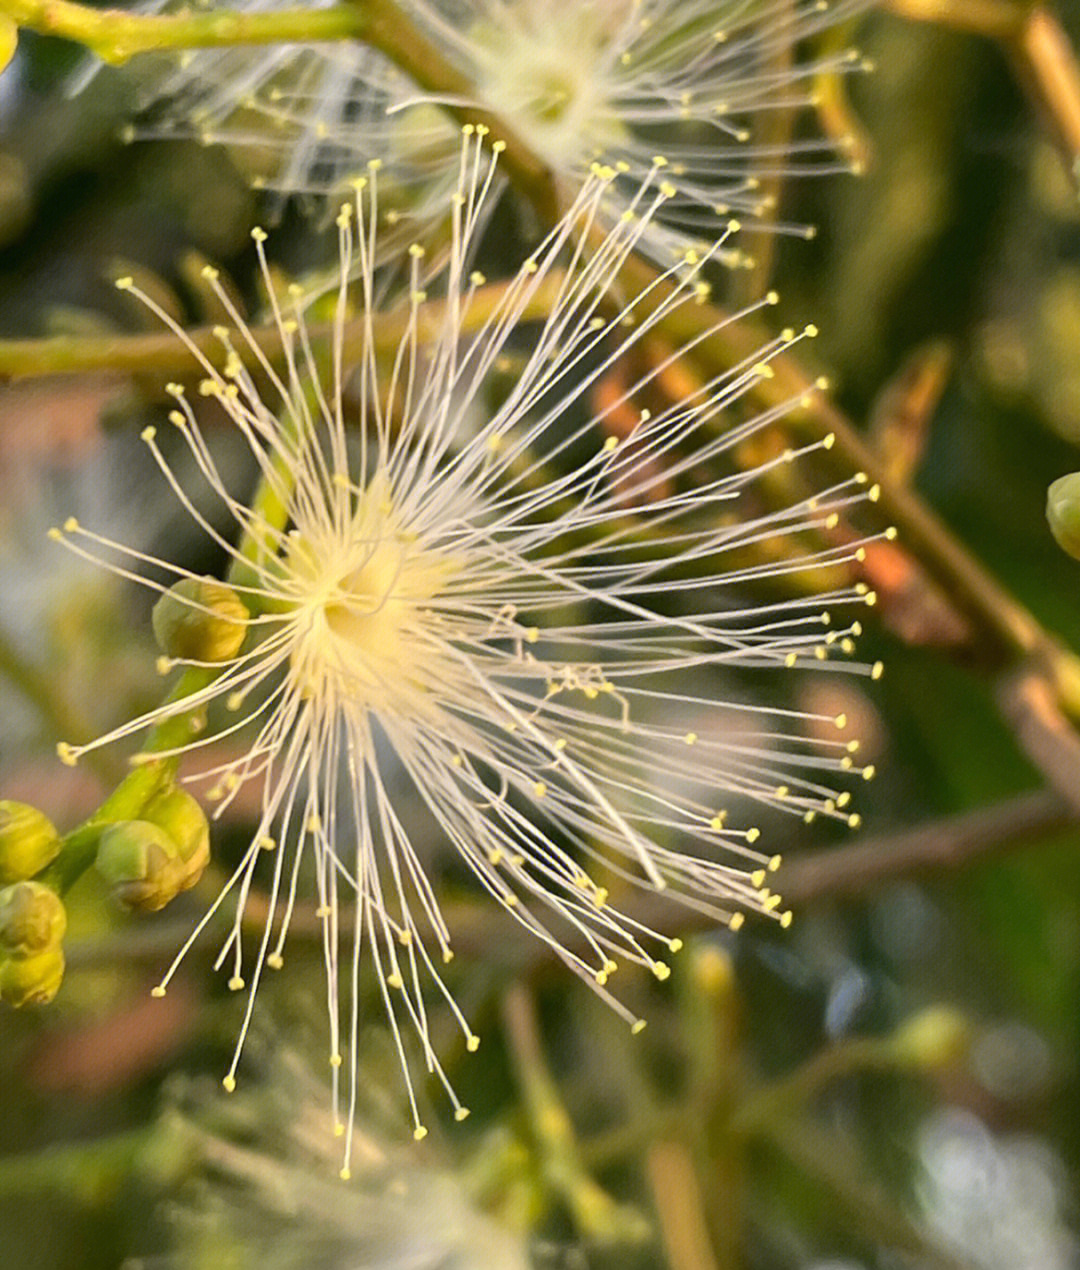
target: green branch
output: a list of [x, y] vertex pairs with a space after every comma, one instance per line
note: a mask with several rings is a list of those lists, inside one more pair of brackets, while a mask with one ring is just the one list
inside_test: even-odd
[[372, 20], [368, 9], [358, 4], [341, 4], [325, 9], [303, 9], [242, 13], [211, 9], [160, 15], [139, 14], [117, 9], [96, 9], [66, 0], [3, 0], [0, 10], [20, 26], [42, 34], [62, 37], [83, 45], [107, 63], [120, 65], [139, 53], [203, 47], [355, 39], [366, 39]]
[[[155, 334], [90, 336], [62, 336], [37, 339], [0, 340], [0, 381], [41, 376], [108, 372], [182, 377], [191, 374], [196, 364], [188, 348], [169, 331]], [[464, 332], [481, 329], [502, 303], [506, 284], [493, 284], [477, 289], [461, 324]], [[381, 313], [373, 324], [376, 354], [392, 354], [404, 336], [410, 319], [407, 311]], [[565, 278], [562, 270], [552, 270], [523, 309], [523, 321], [543, 318], [549, 311]], [[227, 356], [211, 325], [187, 330], [190, 341], [211, 364], [223, 368]], [[275, 325], [250, 328], [254, 343], [273, 362], [280, 362], [283, 355], [282, 334]], [[445, 319], [445, 301], [429, 301], [420, 306], [417, 321], [421, 340], [440, 329]], [[367, 323], [359, 319], [345, 323], [343, 353], [347, 361], [361, 353]], [[309, 334], [315, 348], [329, 347], [333, 331], [332, 323], [311, 324]]]

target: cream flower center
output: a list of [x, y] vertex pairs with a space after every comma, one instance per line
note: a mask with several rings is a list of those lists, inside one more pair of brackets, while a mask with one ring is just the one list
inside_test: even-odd
[[542, 19], [519, 10], [515, 19], [495, 26], [480, 23], [474, 33], [478, 49], [480, 99], [512, 122], [525, 141], [559, 168], [588, 159], [618, 140], [618, 128], [607, 118], [609, 91], [603, 59], [604, 45], [596, 19], [576, 4], [544, 9]]
[[388, 714], [415, 715], [439, 679], [441, 665], [447, 661], [444, 643], [438, 637], [439, 618], [431, 606], [454, 573], [453, 559], [420, 543], [401, 524], [382, 490], [371, 488], [360, 497], [354, 516], [344, 531], [299, 531], [292, 536], [285, 558], [286, 574], [295, 599], [292, 617], [295, 632], [290, 669], [305, 696], [349, 701], [354, 706]]

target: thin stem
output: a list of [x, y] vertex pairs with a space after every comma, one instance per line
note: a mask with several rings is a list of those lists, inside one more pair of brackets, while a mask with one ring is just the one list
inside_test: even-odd
[[546, 1181], [567, 1206], [582, 1234], [606, 1240], [635, 1241], [643, 1236], [645, 1231], [636, 1213], [617, 1204], [590, 1176], [581, 1159], [570, 1118], [559, 1096], [557, 1083], [548, 1066], [543, 1050], [534, 1002], [528, 989], [520, 982], [508, 989], [503, 1000], [503, 1017], [511, 1054], [521, 1088]]

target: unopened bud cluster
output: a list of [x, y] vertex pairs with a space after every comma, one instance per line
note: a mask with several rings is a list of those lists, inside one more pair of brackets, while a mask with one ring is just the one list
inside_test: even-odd
[[60, 849], [60, 839], [55, 828], [46, 816], [33, 806], [10, 800], [0, 800], [0, 884], [5, 885], [33, 877], [53, 862]]
[[101, 834], [96, 860], [97, 871], [109, 885], [118, 901], [128, 909], [147, 912], [160, 910], [178, 895], [196, 884], [209, 862], [209, 830], [205, 814], [192, 796], [179, 789], [171, 789], [160, 795], [148, 805], [141, 819], [117, 822], [108, 826]]
[[[17, 1008], [52, 1001], [60, 986], [66, 968], [62, 944], [67, 924], [65, 905], [46, 870], [61, 852], [62, 842], [53, 825], [38, 809], [26, 804], [3, 799], [0, 803], [0, 1001]], [[157, 911], [199, 880], [209, 861], [209, 826], [198, 801], [181, 789], [169, 788], [156, 795], [143, 810], [141, 819], [108, 824], [100, 833], [95, 866], [122, 905], [132, 910]]]
[[34, 806], [10, 800], [0, 800], [0, 987], [0, 1000], [15, 1007], [50, 1002], [58, 991], [64, 972], [62, 941], [66, 927], [66, 910], [58, 893], [44, 882], [32, 880], [57, 857], [62, 843], [51, 821]]
[[31, 1004], [46, 1004], [55, 997], [63, 977], [65, 965], [62, 944], [67, 922], [64, 903], [54, 889], [41, 882], [23, 880], [0, 890], [0, 999], [16, 1008]]

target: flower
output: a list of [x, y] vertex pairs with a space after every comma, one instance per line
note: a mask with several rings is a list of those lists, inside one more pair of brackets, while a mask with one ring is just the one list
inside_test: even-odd
[[[287, 194], [338, 194], [371, 157], [382, 159], [398, 184], [390, 216], [406, 218], [416, 235], [445, 203], [444, 177], [458, 130], [436, 106], [483, 109], [496, 115], [546, 162], [565, 191], [575, 191], [594, 161], [623, 164], [623, 206], [631, 200], [659, 152], [677, 189], [649, 230], [655, 247], [714, 237], [715, 216], [745, 215], [781, 232], [811, 232], [778, 220], [772, 183], [784, 177], [852, 169], [845, 138], [793, 141], [770, 130], [783, 111], [798, 111], [815, 101], [815, 81], [824, 75], [851, 72], [867, 65], [853, 49], [839, 48], [800, 60], [801, 43], [848, 20], [866, 7], [866, 0], [511, 0], [401, 0], [403, 14], [474, 90], [465, 99], [420, 93], [391, 61], [363, 45], [323, 45], [211, 50], [183, 54], [178, 64], [146, 85], [142, 103], [154, 108], [131, 132], [144, 137], [191, 136], [244, 152], [259, 184]], [[237, 7], [271, 11], [288, 0], [243, 0]]]
[[[420, 290], [423, 249], [410, 252], [413, 286], [398, 313], [375, 313], [379, 171], [361, 180], [339, 216], [340, 278], [329, 336], [331, 373], [321, 376], [300, 290], [276, 293], [260, 230], [253, 233], [286, 365], [279, 373], [220, 286], [234, 328], [219, 328], [225, 367], [220, 371], [152, 299], [122, 279], [183, 340], [206, 374], [200, 386], [248, 442], [267, 493], [251, 507], [224, 482], [193, 403], [176, 383], [171, 419], [207, 485], [236, 523], [239, 546], [197, 508], [152, 426], [142, 434], [174, 494], [232, 560], [231, 584], [247, 615], [247, 640], [206, 660], [164, 656], [161, 668], [198, 667], [209, 682], [100, 738], [96, 746], [220, 702], [233, 717], [226, 732], [250, 737], [243, 755], [213, 769], [218, 816], [244, 785], [261, 787], [262, 814], [243, 859], [157, 989], [159, 993], [215, 910], [232, 897], [236, 914], [220, 958], [248, 1000], [226, 1086], [232, 1088], [261, 977], [279, 967], [305, 870], [315, 879], [329, 984], [330, 1049], [348, 1172], [357, 1084], [358, 982], [366, 963], [375, 974], [404, 1073], [418, 1138], [425, 1133], [414, 1098], [406, 1030], [416, 1033], [425, 1065], [443, 1082], [458, 1119], [465, 1116], [430, 1041], [429, 1012], [438, 999], [457, 1017], [468, 1050], [479, 1043], [442, 977], [454, 944], [422, 860], [426, 844], [461, 863], [496, 902], [638, 1030], [644, 1023], [612, 994], [608, 981], [622, 962], [668, 977], [665, 955], [680, 945], [637, 921], [626, 906], [633, 889], [664, 890], [736, 929], [748, 909], [790, 921], [767, 881], [779, 862], [723, 801], [854, 822], [845, 781], [861, 774], [842, 718], [824, 719], [782, 706], [718, 701], [719, 676], [744, 665], [773, 680], [799, 665], [879, 672], [845, 660], [860, 624], [844, 614], [874, 601], [849, 570], [864, 548], [844, 526], [847, 509], [874, 493], [860, 473], [770, 510], [765, 502], [832, 439], [776, 448], [744, 472], [732, 460], [785, 416], [783, 405], [754, 416], [745, 398], [782, 350], [814, 333], [786, 331], [743, 363], [708, 378], [681, 400], [663, 400], [659, 382], [675, 358], [663, 356], [598, 407], [598, 388], [665, 316], [703, 301], [706, 254], [688, 253], [642, 296], [615, 301], [620, 269], [673, 192], [654, 170], [627, 212], [596, 230], [618, 174], [597, 166], [563, 219], [502, 288], [491, 289], [472, 263], [495, 171], [476, 129], [466, 128], [450, 217], [454, 233], [439, 296]], [[152, 560], [69, 520], [54, 538], [196, 608], [207, 591], [182, 567]], [[811, 571], [820, 592], [752, 602], [747, 589]], [[253, 948], [245, 942], [244, 909], [254, 885], [265, 894], [266, 926]], [[195, 733], [172, 753], [194, 758], [213, 736]], [[130, 562], [180, 580], [177, 587], [128, 571]], [[724, 718], [723, 732], [704, 729], [710, 713]], [[61, 747], [69, 763], [91, 747]]]
[[625, 178], [625, 197], [631, 198], [660, 153], [675, 191], [650, 233], [652, 240], [669, 241], [660, 226], [687, 238], [714, 237], [715, 218], [737, 214], [766, 220], [775, 231], [812, 232], [778, 222], [769, 182], [780, 177], [851, 169], [851, 162], [827, 139], [770, 141], [759, 136], [759, 126], [783, 110], [796, 111], [814, 103], [813, 81], [826, 74], [850, 72], [867, 64], [849, 47], [799, 61], [800, 43], [847, 20], [865, 7], [861, 0], [766, 0], [750, 4], [737, 0], [529, 0], [419, 0], [416, 20], [449, 54], [475, 89], [475, 104], [499, 117], [542, 157], [565, 187], [575, 188], [595, 160], [619, 164]]

